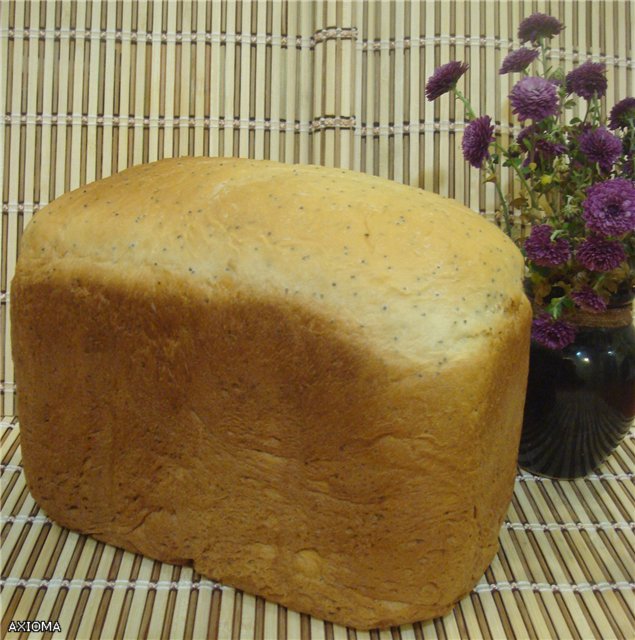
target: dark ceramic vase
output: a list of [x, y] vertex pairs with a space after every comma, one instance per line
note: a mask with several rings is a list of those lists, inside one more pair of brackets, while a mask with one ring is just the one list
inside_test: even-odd
[[558, 478], [575, 478], [585, 476], [601, 464], [617, 446], [632, 426], [635, 418], [635, 329], [632, 323], [609, 327], [580, 327], [574, 343], [561, 350], [552, 350], [532, 342], [527, 395], [519, 456], [519, 466], [533, 473]]

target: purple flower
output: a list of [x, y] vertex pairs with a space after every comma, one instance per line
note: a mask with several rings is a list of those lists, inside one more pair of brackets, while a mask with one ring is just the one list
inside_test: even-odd
[[572, 292], [571, 297], [577, 306], [585, 311], [596, 312], [604, 312], [607, 308], [607, 302], [589, 286], [585, 285], [580, 289]]
[[608, 83], [605, 74], [605, 65], [602, 63], [595, 63], [588, 60], [567, 74], [566, 79], [566, 88], [568, 93], [574, 93], [588, 100], [590, 100], [596, 94], [598, 98], [605, 95]]
[[526, 142], [531, 146], [529, 153], [523, 164], [525, 166], [532, 162], [545, 165], [556, 157], [567, 152], [567, 146], [562, 143], [553, 142], [543, 137], [541, 133], [536, 126], [533, 124], [521, 130], [516, 139], [516, 141], [524, 151], [528, 150]]
[[518, 29], [518, 36], [522, 44], [528, 41], [538, 45], [543, 38], [551, 38], [559, 33], [564, 29], [564, 25], [560, 21], [553, 17], [542, 13], [537, 12], [522, 20]]
[[524, 47], [510, 52], [504, 59], [498, 74], [504, 74], [512, 72], [522, 72], [534, 61], [538, 58], [540, 53], [538, 49], [531, 49]]
[[566, 262], [569, 258], [571, 254], [571, 248], [569, 242], [563, 238], [550, 239], [554, 229], [546, 224], [534, 226], [532, 229], [530, 235], [525, 242], [524, 247], [527, 258], [536, 264], [542, 266], [557, 266]]
[[635, 98], [631, 97], [628, 97], [615, 104], [610, 113], [609, 128], [613, 130], [624, 127], [624, 128], [629, 126], [629, 118], [631, 121], [631, 125], [635, 118]]
[[533, 340], [546, 347], [553, 349], [562, 349], [572, 343], [575, 339], [576, 332], [574, 327], [570, 324], [560, 320], [555, 320], [549, 313], [544, 313], [534, 318], [531, 331]]
[[618, 137], [611, 133], [604, 127], [600, 127], [596, 129], [588, 129], [582, 132], [579, 139], [579, 143], [580, 149], [590, 162], [599, 164], [601, 170], [605, 172], [609, 172], [614, 164], [622, 153], [622, 142]]
[[467, 63], [452, 61], [434, 70], [433, 74], [427, 81], [425, 90], [428, 101], [432, 101], [454, 88], [458, 80], [462, 77], [469, 67]]
[[611, 240], [598, 236], [591, 236], [583, 241], [577, 250], [576, 255], [578, 262], [584, 267], [592, 271], [603, 272], [610, 271], [618, 267], [622, 262], [626, 260], [626, 254], [622, 244], [618, 241]]
[[623, 159], [624, 160], [620, 163], [620, 167], [622, 174], [628, 177], [632, 180], [635, 180], [635, 153], [628, 153]]
[[484, 160], [490, 156], [489, 151], [489, 145], [494, 139], [493, 133], [495, 128], [491, 123], [491, 118], [486, 115], [475, 119], [468, 124], [464, 132], [462, 143], [463, 154], [465, 158], [473, 167], [478, 168], [482, 166]]
[[510, 101], [513, 108], [513, 113], [517, 115], [520, 120], [531, 119], [535, 121], [539, 121], [544, 119], [557, 113], [558, 109], [558, 104], [557, 89], [555, 84], [549, 81], [539, 77], [527, 77], [520, 80], [512, 89], [510, 96]]
[[559, 143], [555, 143], [539, 137], [536, 141], [534, 148], [534, 161], [543, 165], [552, 160], [556, 157], [565, 153], [566, 153], [567, 149], [566, 145]]
[[635, 182], [622, 178], [616, 178], [594, 184], [585, 191], [587, 196], [583, 204], [583, 217], [589, 229], [604, 236], [618, 236], [635, 230]]
[[538, 129], [535, 124], [533, 124], [523, 128], [519, 133], [516, 139], [516, 141], [521, 148], [523, 152], [529, 151], [529, 147], [533, 145], [533, 141], [540, 133]]

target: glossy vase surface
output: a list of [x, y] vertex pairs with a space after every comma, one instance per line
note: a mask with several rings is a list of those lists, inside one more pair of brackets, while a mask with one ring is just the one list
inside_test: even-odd
[[519, 457], [519, 466], [531, 472], [555, 478], [573, 478], [585, 476], [604, 462], [628, 432], [635, 419], [635, 328], [631, 324], [620, 327], [584, 327], [579, 329], [574, 343], [561, 350], [552, 350], [532, 342], [528, 386]]

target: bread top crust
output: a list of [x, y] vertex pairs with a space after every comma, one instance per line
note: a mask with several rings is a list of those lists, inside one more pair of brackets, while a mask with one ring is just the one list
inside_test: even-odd
[[248, 294], [300, 304], [329, 316], [383, 356], [420, 363], [466, 358], [483, 340], [502, 329], [528, 303], [522, 291], [523, 263], [521, 253], [499, 229], [458, 202], [392, 181], [347, 170], [242, 159], [187, 157], [140, 165], [63, 195], [36, 214], [24, 234], [17, 273], [49, 267], [86, 269], [89, 262], [112, 268], [114, 276], [153, 286], [166, 272], [182, 281], [182, 285], [230, 296]]

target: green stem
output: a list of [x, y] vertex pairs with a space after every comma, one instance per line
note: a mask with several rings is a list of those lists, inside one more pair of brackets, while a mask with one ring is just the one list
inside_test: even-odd
[[454, 91], [456, 96], [463, 104], [465, 108], [468, 120], [473, 120], [476, 116], [471, 104], [467, 98], [466, 98], [458, 88], [455, 88]]
[[[508, 205], [499, 183], [497, 179], [494, 179], [494, 184], [501, 203], [503, 215], [503, 220], [506, 234], [510, 237], [512, 236], [512, 227]], [[470, 102], [459, 89], [455, 88], [454, 92], [457, 98], [461, 101], [464, 106], [468, 120], [472, 120], [476, 118], [476, 115]], [[496, 171], [494, 163], [490, 156], [487, 160], [487, 165], [489, 172], [493, 175]], [[495, 142], [497, 150], [501, 148], [499, 144]]]
[[594, 92], [593, 96], [591, 100], [592, 106], [592, 113], [593, 117], [596, 122], [599, 120], [600, 112], [600, 105], [599, 101], [597, 97], [597, 93]]
[[[511, 238], [512, 236], [512, 226], [510, 218], [509, 208], [497, 178], [494, 179], [494, 184], [501, 203], [503, 215], [503, 220], [506, 234]], [[496, 169], [491, 157], [487, 159], [487, 164], [490, 174], [495, 175]]]
[[635, 175], [635, 117], [630, 117], [626, 116], [626, 130], [622, 139], [628, 144], [625, 146], [626, 152], [626, 160], [630, 154], [632, 169], [632, 175]]
[[[533, 189], [527, 181], [525, 177], [517, 166], [512, 162], [510, 164], [521, 182], [529, 197], [531, 202], [532, 208], [537, 209], [538, 205]], [[496, 150], [502, 155], [506, 154], [504, 148], [496, 140], [494, 143]]]
[[547, 60], [547, 48], [544, 41], [544, 38], [540, 38], [541, 56], [541, 62], [543, 70], [543, 74], [546, 79], [548, 75]]

